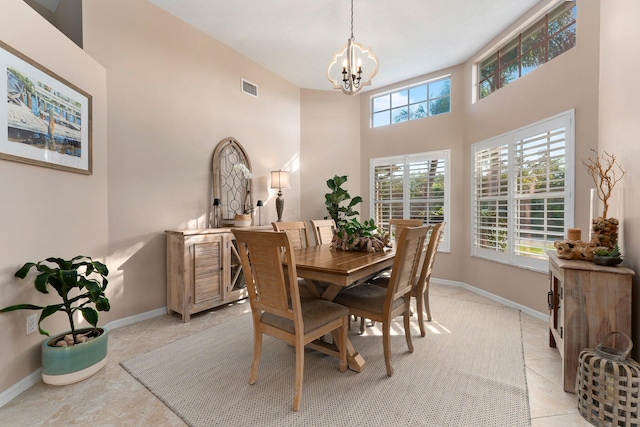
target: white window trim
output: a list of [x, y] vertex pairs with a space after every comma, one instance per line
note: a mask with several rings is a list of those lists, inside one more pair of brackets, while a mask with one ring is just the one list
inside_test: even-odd
[[[470, 204], [471, 256], [476, 257], [536, 271], [548, 272], [548, 261], [519, 256], [513, 252], [514, 242], [514, 222], [516, 202], [515, 191], [515, 181], [516, 177], [513, 145], [519, 139], [541, 130], [547, 130], [552, 126], [565, 126], [565, 185], [566, 189], [564, 235], [574, 226], [575, 218], [575, 110], [572, 109], [532, 124], [492, 138], [471, 145], [470, 184]], [[510, 250], [505, 253], [476, 247], [474, 242], [475, 230], [475, 190], [476, 186], [475, 177], [475, 156], [477, 151], [505, 144], [509, 144], [509, 174], [508, 237], [507, 241]]]
[[[386, 165], [393, 163], [401, 163], [408, 164], [412, 161], [429, 160], [444, 159], [445, 165], [444, 180], [445, 184], [444, 197], [444, 220], [447, 224], [444, 228], [442, 239], [438, 248], [438, 252], [446, 253], [450, 252], [450, 241], [451, 217], [450, 213], [451, 197], [451, 149], [411, 154], [370, 159], [370, 192], [369, 217], [373, 219], [374, 215], [375, 185], [374, 172], [375, 166]], [[409, 199], [403, 200], [403, 212], [409, 213]], [[405, 168], [404, 173], [406, 182], [408, 180], [409, 168]]]
[[518, 34], [526, 30], [542, 17], [548, 13], [563, 2], [568, 1], [574, 2], [577, 0], [552, 0], [540, 9], [495, 43], [490, 46], [474, 59], [472, 67], [471, 103], [474, 104], [480, 100], [478, 90], [478, 71], [479, 65], [482, 61], [505, 45]]
[[[373, 109], [374, 98], [375, 98], [400, 92], [421, 86], [428, 85], [435, 82], [449, 78], [451, 82], [449, 98], [450, 98], [450, 114], [452, 110], [451, 100], [453, 96], [452, 74], [447, 74], [417, 83], [403, 86], [390, 90], [371, 95], [369, 101], [369, 119], [370, 123], [369, 126], [371, 129], [375, 129], [411, 121], [409, 120], [397, 123], [391, 122], [387, 125], [374, 127], [373, 124], [374, 119], [373, 118], [374, 114]], [[429, 115], [423, 118], [435, 117], [436, 116]]]

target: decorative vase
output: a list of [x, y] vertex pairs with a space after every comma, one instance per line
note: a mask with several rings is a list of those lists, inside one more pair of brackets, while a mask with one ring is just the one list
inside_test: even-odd
[[[42, 345], [42, 378], [44, 383], [52, 385], [66, 385], [81, 381], [97, 373], [106, 363], [108, 344], [108, 331], [102, 328], [98, 328], [100, 335], [91, 340], [84, 343], [66, 347], [52, 347], [49, 343], [55, 343], [62, 337], [70, 332], [65, 333], [44, 341]], [[76, 331], [81, 334], [93, 330], [93, 327]]]
[[246, 227], [251, 225], [252, 219], [251, 214], [236, 214], [234, 220], [234, 226], [237, 227]]
[[621, 234], [621, 224], [619, 220], [621, 211], [622, 197], [621, 189], [615, 189], [613, 192], [606, 218], [596, 213], [601, 210], [596, 190], [591, 188], [590, 213], [590, 242], [609, 249], [613, 249], [617, 245], [621, 245], [618, 238]]

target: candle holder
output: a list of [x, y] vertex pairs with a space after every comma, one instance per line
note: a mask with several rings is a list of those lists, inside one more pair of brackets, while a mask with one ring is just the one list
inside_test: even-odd
[[213, 220], [212, 227], [215, 228], [219, 228], [219, 215], [218, 211], [220, 204], [220, 199], [216, 198], [215, 198], [213, 202]]
[[258, 225], [261, 226], [262, 224], [262, 214], [263, 202], [262, 200], [258, 200], [257, 202], [257, 206], [258, 210], [259, 221]]

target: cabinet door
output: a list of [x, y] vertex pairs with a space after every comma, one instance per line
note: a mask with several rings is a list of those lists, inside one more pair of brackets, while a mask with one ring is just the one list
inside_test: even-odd
[[246, 288], [246, 281], [242, 267], [240, 256], [238, 250], [236, 241], [233, 234], [229, 234], [226, 243], [228, 249], [226, 253], [228, 255], [226, 269], [229, 273], [228, 278], [228, 282], [226, 286], [227, 294], [224, 299], [228, 301], [233, 301], [248, 297], [248, 292]]
[[223, 299], [223, 271], [222, 267], [223, 253], [223, 237], [220, 235], [210, 235], [203, 237], [196, 237], [192, 243], [191, 247], [193, 263], [193, 289], [194, 305], [211, 302]]

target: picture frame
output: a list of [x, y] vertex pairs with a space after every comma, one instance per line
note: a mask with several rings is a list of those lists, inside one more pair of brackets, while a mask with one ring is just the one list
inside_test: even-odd
[[0, 159], [13, 161], [87, 175], [92, 175], [92, 97], [88, 93], [1, 41], [0, 42], [0, 70], [6, 77], [6, 84], [0, 84], [0, 127]]

